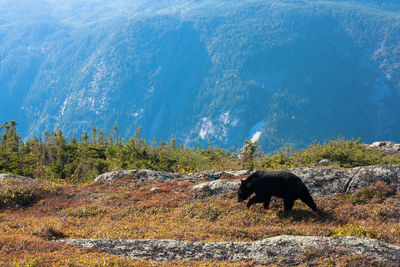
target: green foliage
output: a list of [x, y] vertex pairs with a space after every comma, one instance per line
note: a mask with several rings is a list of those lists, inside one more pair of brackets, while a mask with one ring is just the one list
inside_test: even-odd
[[353, 140], [346, 140], [342, 137], [327, 142], [321, 145], [321, 144], [315, 142], [307, 148], [296, 152], [290, 147], [278, 152], [271, 156], [265, 156], [261, 162], [261, 168], [268, 169], [277, 169], [290, 168], [298, 166], [312, 166], [324, 159], [327, 159], [333, 162], [337, 166], [347, 168], [358, 166], [363, 166], [381, 164], [400, 164], [400, 158], [397, 156], [389, 156], [378, 150], [369, 148], [369, 147], [361, 143], [361, 139]]
[[0, 128], [0, 130], [4, 129], [5, 133], [0, 136], [0, 170], [8, 170], [14, 173], [18, 171], [18, 168], [21, 163], [18, 151], [20, 146], [21, 140], [20, 142], [20, 137], [17, 132], [16, 127], [17, 124], [14, 120], [9, 122], [5, 122]]
[[296, 156], [298, 162], [305, 164], [316, 163], [323, 159], [327, 159], [339, 164], [342, 167], [348, 167], [372, 165], [377, 164], [390, 163], [390, 159], [384, 156], [383, 152], [369, 148], [363, 144], [361, 144], [361, 139], [353, 140], [346, 140], [343, 137], [336, 139], [322, 145], [314, 143], [308, 149], [300, 151]]
[[182, 173], [183, 174], [213, 169], [221, 171], [231, 169], [281, 169], [299, 166], [313, 166], [323, 159], [329, 159], [338, 167], [350, 167], [377, 164], [400, 164], [400, 155], [387, 156], [378, 150], [368, 148], [359, 140], [347, 140], [340, 138], [323, 144], [313, 143], [306, 150], [294, 151], [290, 146], [272, 155], [268, 154], [264, 155], [256, 142], [247, 141], [240, 154], [240, 159], [237, 154], [221, 148], [210, 146], [203, 150], [200, 146], [196, 149], [177, 144], [175, 138], [168, 142], [153, 143], [149, 144], [140, 135], [141, 128], [137, 129], [136, 134], [132, 137], [124, 139], [117, 137], [117, 126], [110, 132], [108, 137], [102, 132], [93, 127], [91, 134], [84, 133], [80, 141], [73, 138], [67, 141], [61, 130], [44, 133], [44, 138], [34, 138], [22, 142], [16, 130], [16, 122], [4, 123], [0, 130], [4, 129], [4, 133], [0, 137], [0, 171], [41, 179], [78, 183], [91, 181], [100, 174], [108, 171], [126, 169], [148, 169]]
[[291, 168], [296, 166], [296, 164], [294, 161], [293, 153], [293, 149], [290, 147], [278, 152], [271, 156], [268, 154], [264, 157], [260, 163], [261, 168], [266, 169], [280, 169]]
[[81, 142], [74, 139], [67, 141], [61, 130], [45, 132], [43, 139], [34, 137], [30, 140], [23, 142], [17, 133], [15, 121], [8, 124], [6, 121], [0, 129], [5, 129], [5, 133], [0, 136], [0, 171], [9, 173], [13, 173], [25, 176], [56, 181], [65, 181], [76, 183], [92, 181], [97, 176], [102, 173], [113, 170], [130, 169], [147, 169], [186, 173], [199, 171], [207, 169], [215, 169], [220, 170], [240, 168], [239, 160], [235, 154], [219, 148], [211, 147], [204, 149], [187, 148], [177, 144], [175, 138], [169, 142], [164, 142], [148, 144], [140, 135], [141, 128], [137, 129], [134, 137], [123, 139], [116, 137], [118, 129], [116, 124], [108, 137], [94, 126], [91, 133], [85, 132], [81, 137]]
[[260, 151], [259, 146], [258, 148], [257, 143], [250, 140], [246, 140], [245, 143], [245, 144], [240, 152], [242, 164], [242, 166], [246, 168], [246, 169], [253, 170], [255, 166], [255, 164], [257, 153], [258, 152]]

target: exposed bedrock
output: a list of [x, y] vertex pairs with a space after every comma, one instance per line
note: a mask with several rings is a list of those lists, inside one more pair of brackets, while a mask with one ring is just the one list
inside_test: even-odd
[[358, 254], [370, 257], [377, 261], [389, 264], [395, 264], [400, 262], [400, 247], [372, 239], [361, 237], [326, 237], [304, 236], [295, 236], [283, 235], [252, 242], [196, 242], [165, 240], [112, 240], [90, 239], [74, 239], [61, 241], [68, 243], [86, 247], [96, 247], [105, 252], [113, 254], [122, 257], [155, 261], [203, 260], [210, 259], [224, 261], [249, 261], [254, 260], [259, 262], [276, 263], [282, 258], [286, 264], [297, 264], [301, 263], [301, 256], [306, 249], [313, 251], [318, 251], [334, 249], [339, 249], [341, 253], [351, 255]]

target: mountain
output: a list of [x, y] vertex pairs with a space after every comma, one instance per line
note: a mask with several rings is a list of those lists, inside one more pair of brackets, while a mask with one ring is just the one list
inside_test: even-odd
[[349, 138], [362, 138], [366, 143], [379, 139], [400, 141], [400, 5], [393, 1], [346, 1], [206, 0], [127, 1], [76, 0], [68, 1], [55, 0], [21, 1], [0, 0], [0, 121], [17, 120], [23, 137], [40, 136], [46, 130], [61, 128], [68, 137], [77, 136], [94, 125], [99, 129], [108, 130], [118, 123], [120, 136], [131, 136], [140, 126], [142, 136], [150, 141], [176, 139], [186, 145], [209, 144], [229, 148], [242, 146], [245, 139], [258, 140], [264, 151], [269, 152], [287, 145], [302, 149], [315, 140], [322, 142], [340, 135]]

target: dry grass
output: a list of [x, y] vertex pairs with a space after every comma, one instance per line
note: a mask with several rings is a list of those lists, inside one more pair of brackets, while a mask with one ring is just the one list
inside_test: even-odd
[[[293, 211], [287, 214], [280, 212], [283, 206], [281, 200], [273, 199], [268, 211], [263, 210], [261, 203], [248, 210], [243, 203], [237, 203], [235, 192], [207, 199], [197, 199], [193, 197], [192, 182], [178, 180], [173, 182], [161, 183], [135, 183], [129, 180], [122, 180], [113, 184], [97, 183], [86, 185], [57, 185], [57, 192], [42, 194], [40, 198], [28, 204], [22, 205], [9, 205], [0, 210], [0, 265], [41, 266], [51, 265], [72, 266], [157, 266], [161, 264], [117, 258], [94, 249], [86, 249], [51, 241], [62, 237], [73, 238], [171, 239], [193, 241], [251, 241], [283, 234], [296, 235], [313, 235], [326, 236], [349, 235], [365, 236], [400, 245], [400, 194], [381, 183], [359, 191], [352, 195], [339, 194], [316, 200], [318, 206], [324, 208], [325, 216], [319, 217], [300, 202], [296, 201]], [[366, 257], [314, 251], [305, 251], [303, 257], [304, 262], [327, 265], [331, 264], [342, 265], [366, 262], [373, 264]], [[255, 266], [255, 263], [205, 262], [185, 262], [163, 263], [164, 266], [188, 265], [205, 266]], [[284, 265], [284, 259], [276, 264]]]

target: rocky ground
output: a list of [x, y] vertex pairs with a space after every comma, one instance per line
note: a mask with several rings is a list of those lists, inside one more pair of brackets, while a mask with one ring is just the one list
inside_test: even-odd
[[[81, 246], [98, 248], [102, 251], [123, 257], [156, 261], [199, 260], [209, 259], [227, 261], [255, 261], [265, 263], [276, 263], [280, 261], [289, 265], [307, 262], [306, 256], [308, 251], [313, 251], [312, 255], [331, 253], [346, 255], [363, 255], [367, 259], [371, 259], [369, 263], [378, 262], [390, 265], [400, 264], [400, 247], [365, 237], [342, 237], [295, 236], [283, 235], [252, 242], [196, 242], [165, 240], [77, 239], [64, 240], [63, 242], [75, 244]], [[312, 168], [296, 168], [289, 170], [302, 178], [315, 199], [338, 193], [352, 193], [359, 189], [379, 181], [384, 182], [388, 187], [398, 190], [400, 183], [400, 166], [379, 165], [375, 166], [358, 167], [350, 169]], [[130, 179], [134, 182], [144, 181], [168, 182], [178, 178], [182, 181], [203, 181], [202, 183], [194, 182], [192, 187], [193, 191], [203, 198], [209, 198], [217, 195], [236, 191], [240, 182], [240, 178], [245, 178], [250, 172], [246, 171], [225, 173], [212, 171], [186, 175], [144, 170], [133, 170], [129, 171], [115, 172], [103, 174], [96, 178], [95, 183], [113, 183], [121, 179]], [[157, 188], [150, 189], [155, 192]]]

